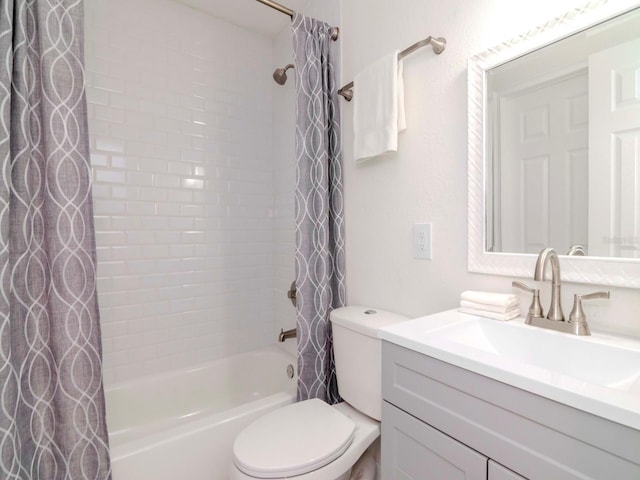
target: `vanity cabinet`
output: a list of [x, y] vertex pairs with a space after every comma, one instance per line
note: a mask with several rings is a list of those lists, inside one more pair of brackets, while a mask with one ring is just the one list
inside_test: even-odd
[[491, 480], [524, 480], [524, 477], [521, 476], [501, 465], [497, 463], [492, 460], [488, 460], [488, 478]]
[[597, 479], [640, 480], [640, 431], [576, 409], [385, 341], [383, 347], [382, 479], [389, 480], [402, 479], [529, 480]]
[[487, 458], [457, 441], [409, 415], [385, 401], [383, 405], [382, 462], [382, 479], [423, 479], [427, 478], [455, 480], [487, 480]]
[[523, 480], [523, 478], [452, 438], [426, 424], [384, 401], [383, 406], [383, 426], [382, 445], [383, 451], [382, 470], [382, 479], [416, 479], [477, 480]]

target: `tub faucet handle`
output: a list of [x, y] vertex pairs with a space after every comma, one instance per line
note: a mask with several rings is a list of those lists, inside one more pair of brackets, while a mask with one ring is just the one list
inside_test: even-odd
[[291, 283], [290, 288], [287, 292], [287, 297], [292, 303], [294, 307], [296, 307], [297, 293], [296, 283], [295, 280]]
[[528, 312], [525, 323], [530, 324], [533, 318], [544, 318], [544, 313], [540, 303], [540, 299], [539, 296], [540, 290], [531, 287], [521, 282], [517, 281], [513, 281], [512, 286], [532, 294], [532, 300]]

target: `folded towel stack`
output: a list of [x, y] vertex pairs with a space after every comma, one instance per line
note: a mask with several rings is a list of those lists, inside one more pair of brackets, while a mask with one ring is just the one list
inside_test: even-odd
[[520, 312], [518, 296], [511, 294], [504, 294], [487, 292], [471, 291], [464, 291], [460, 297], [461, 301], [459, 311], [465, 313], [503, 321], [511, 320], [519, 316]]

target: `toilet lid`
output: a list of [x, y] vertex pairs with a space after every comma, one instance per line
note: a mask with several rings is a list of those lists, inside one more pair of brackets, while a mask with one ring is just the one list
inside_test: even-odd
[[235, 440], [233, 451], [235, 465], [246, 474], [260, 478], [275, 478], [301, 475], [323, 467], [342, 455], [352, 442], [355, 431], [355, 424], [351, 419], [319, 399], [312, 399], [289, 405], [266, 414], [244, 429]]

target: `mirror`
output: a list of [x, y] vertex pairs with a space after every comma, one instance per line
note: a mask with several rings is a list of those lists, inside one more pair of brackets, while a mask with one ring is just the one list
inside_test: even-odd
[[488, 179], [486, 249], [495, 252], [536, 253], [549, 245], [561, 253], [640, 258], [640, 238], [637, 234], [640, 221], [640, 177], [638, 173], [640, 152], [634, 146], [640, 138], [640, 87], [636, 78], [640, 73], [640, 9], [636, 9], [502, 64], [486, 71], [487, 137], [486, 165]]
[[567, 257], [563, 262], [563, 278], [574, 281], [640, 287], [640, 106], [640, 8], [637, 2], [622, 0], [614, 6], [595, 1], [581, 9], [575, 9], [511, 41], [472, 57], [469, 66], [469, 270], [480, 272], [530, 277], [537, 252], [550, 245], [560, 254], [584, 255]]

